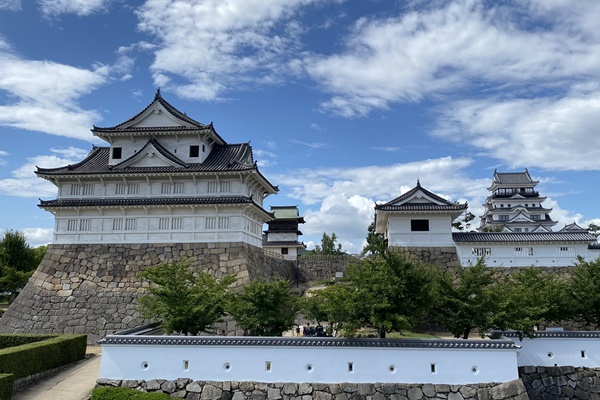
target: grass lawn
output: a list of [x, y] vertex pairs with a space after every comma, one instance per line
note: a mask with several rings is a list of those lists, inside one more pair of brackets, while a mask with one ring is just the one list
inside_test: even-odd
[[404, 339], [408, 338], [429, 339], [438, 339], [441, 337], [433, 335], [424, 333], [416, 333], [408, 331], [402, 331], [400, 332], [391, 332], [386, 335], [387, 338], [393, 338]]

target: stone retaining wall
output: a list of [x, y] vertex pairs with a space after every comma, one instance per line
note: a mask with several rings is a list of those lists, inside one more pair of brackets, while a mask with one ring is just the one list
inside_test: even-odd
[[496, 383], [469, 385], [424, 384], [417, 385], [372, 383], [357, 384], [353, 383], [326, 384], [322, 383], [278, 383], [193, 381], [185, 377], [175, 380], [126, 381], [102, 379], [97, 380], [98, 386], [123, 386], [146, 392], [156, 392], [167, 393], [173, 398], [196, 400], [204, 399], [209, 400], [242, 400], [246, 399], [257, 400], [278, 400], [282, 399], [295, 400], [361, 400], [365, 399], [372, 400], [446, 400], [528, 400], [527, 394], [521, 379], [501, 384]]
[[580, 367], [578, 368], [570, 366], [562, 366], [560, 367], [519, 367], [519, 375], [526, 388], [528, 395], [531, 400], [573, 399], [582, 400], [600, 400], [600, 370]]
[[359, 261], [358, 257], [347, 255], [302, 255], [298, 259], [299, 278], [300, 282], [313, 282], [325, 280], [330, 280], [335, 278], [337, 273], [345, 274], [347, 266], [351, 263]]
[[408, 258], [447, 268], [455, 268], [460, 267], [460, 262], [455, 247], [391, 247], [391, 249], [401, 252], [408, 256]]
[[[150, 322], [140, 318], [136, 308], [138, 298], [146, 292], [147, 282], [140, 282], [135, 275], [146, 268], [165, 262], [188, 260], [192, 266], [208, 272], [217, 278], [232, 274], [237, 274], [236, 286], [240, 287], [253, 279], [281, 276], [289, 279], [294, 273], [292, 263], [265, 257], [261, 249], [241, 243], [181, 243], [177, 244], [114, 244], [50, 245], [41, 263], [21, 293], [0, 320], [0, 332], [27, 333], [84, 333], [88, 335], [88, 343], [92, 344], [110, 333], [139, 326]], [[218, 328], [228, 332], [236, 328], [230, 323]]]

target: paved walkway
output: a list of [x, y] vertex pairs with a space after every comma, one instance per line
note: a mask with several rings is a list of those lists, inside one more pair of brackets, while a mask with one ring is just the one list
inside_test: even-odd
[[49, 376], [43, 378], [25, 387], [13, 395], [12, 400], [81, 400], [88, 399], [99, 375], [100, 362], [101, 356], [101, 346], [87, 347], [85, 359], [79, 362], [73, 364]]

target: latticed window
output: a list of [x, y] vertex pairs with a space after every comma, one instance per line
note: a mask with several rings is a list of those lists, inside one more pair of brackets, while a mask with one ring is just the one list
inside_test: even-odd
[[117, 218], [112, 220], [112, 230], [115, 231], [119, 230], [123, 230], [123, 219], [121, 218]]
[[125, 230], [136, 230], [137, 226], [137, 220], [134, 218], [128, 218], [126, 219], [125, 220]]
[[209, 230], [216, 229], [217, 223], [217, 218], [215, 217], [207, 217], [205, 221], [205, 229]]
[[91, 220], [89, 219], [81, 219], [79, 222], [79, 230], [82, 231], [90, 231], [91, 229]]
[[181, 194], [184, 193], [185, 183], [183, 182], [177, 182], [173, 184], [173, 193], [177, 194]]
[[169, 225], [170, 219], [167, 217], [161, 217], [163, 218], [159, 218], [159, 230], [167, 230], [169, 229]]
[[183, 227], [183, 218], [181, 217], [175, 217], [171, 219], [171, 229], [176, 230], [181, 230]]
[[472, 248], [472, 255], [477, 257], [481, 257], [490, 256], [491, 254], [491, 248], [487, 247], [474, 247], [476, 248]]
[[69, 219], [67, 222], [67, 231], [76, 231], [78, 226], [78, 220], [76, 219]]

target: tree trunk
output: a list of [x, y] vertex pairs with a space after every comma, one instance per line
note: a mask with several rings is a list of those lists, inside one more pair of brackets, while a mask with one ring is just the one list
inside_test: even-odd
[[468, 339], [470, 332], [473, 329], [470, 327], [466, 328], [465, 329], [463, 332], [463, 339]]

